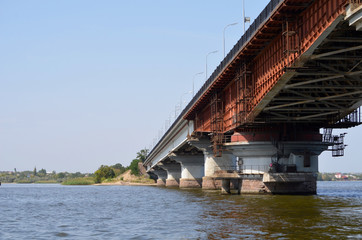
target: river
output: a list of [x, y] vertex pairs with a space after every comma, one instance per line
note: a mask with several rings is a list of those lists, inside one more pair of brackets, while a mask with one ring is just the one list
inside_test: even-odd
[[3, 184], [0, 188], [0, 239], [147, 239], [362, 239], [362, 181], [354, 182], [318, 182], [318, 195], [312, 196], [250, 195], [222, 195], [218, 192], [212, 191], [171, 189], [147, 186], [65, 186], [54, 184]]

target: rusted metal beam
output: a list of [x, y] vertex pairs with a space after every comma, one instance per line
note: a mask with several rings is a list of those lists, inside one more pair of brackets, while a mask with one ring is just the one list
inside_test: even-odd
[[320, 78], [312, 80], [300, 82], [301, 83], [296, 83], [287, 85], [283, 88], [287, 89], [290, 88], [294, 88], [298, 86], [306, 85], [311, 83], [315, 83], [323, 81], [331, 80], [341, 78], [345, 76], [341, 74], [338, 75], [336, 75], [328, 77]]
[[348, 48], [347, 48], [340, 50], [333, 51], [325, 53], [314, 55], [311, 56], [311, 58], [312, 60], [321, 58], [329, 56], [334, 55], [341, 53], [343, 53], [357, 50], [362, 49], [362, 45], [357, 46]]
[[329, 111], [333, 110], [337, 111], [337, 110], [339, 111], [343, 108], [330, 108], [332, 107], [326, 108], [315, 108], [307, 107], [309, 108], [304, 107], [303, 109], [297, 108], [286, 108], [276, 109], [273, 111], [284, 112], [304, 112], [304, 111], [308, 112], [313, 111], [318, 112]]
[[309, 115], [300, 117], [295, 117], [291, 119], [295, 120], [302, 120], [307, 119], [314, 118], [322, 116], [331, 115], [339, 113], [341, 111], [331, 111], [333, 112], [322, 113]]
[[327, 42], [331, 42], [346, 43], [362, 43], [362, 39], [358, 38], [355, 38], [350, 37], [346, 38], [340, 38], [326, 39]]
[[283, 104], [275, 106], [268, 107], [264, 108], [265, 111], [269, 110], [281, 108], [291, 106], [299, 105], [308, 103], [312, 103], [318, 101], [323, 101], [337, 98], [346, 96], [353, 95], [362, 94], [362, 91], [354, 91], [356, 92], [351, 92], [340, 94], [329, 96], [324, 97], [320, 97], [308, 100], [300, 101], [291, 103]]

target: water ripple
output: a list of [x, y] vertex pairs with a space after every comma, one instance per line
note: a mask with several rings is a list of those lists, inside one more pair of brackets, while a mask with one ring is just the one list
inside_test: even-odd
[[213, 191], [189, 190], [184, 190], [150, 187], [114, 186], [101, 187], [93, 186], [25, 185], [3, 184], [0, 189], [0, 239], [51, 239], [55, 238], [72, 239], [304, 239], [361, 238], [362, 186], [362, 182], [348, 183], [324, 183], [319, 183], [318, 196], [231, 195], [225, 196]]

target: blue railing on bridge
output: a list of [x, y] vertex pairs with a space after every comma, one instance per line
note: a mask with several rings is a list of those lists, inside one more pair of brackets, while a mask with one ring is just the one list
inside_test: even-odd
[[221, 72], [231, 61], [231, 60], [235, 58], [237, 54], [241, 49], [250, 39], [263, 22], [269, 18], [271, 14], [274, 10], [280, 3], [286, 0], [271, 0], [268, 4], [262, 11], [250, 26], [248, 29], [229, 52], [225, 58], [221, 62], [208, 79], [185, 108], [183, 110], [176, 119], [163, 136], [153, 148], [150, 152], [149, 155], [153, 153], [154, 149], [156, 149], [158, 145], [162, 142], [164, 138], [171, 130], [175, 125], [186, 113], [190, 108], [201, 96], [206, 90], [217, 78], [217, 77]]

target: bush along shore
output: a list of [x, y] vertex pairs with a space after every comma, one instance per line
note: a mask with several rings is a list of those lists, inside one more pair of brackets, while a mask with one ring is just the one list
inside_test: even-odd
[[111, 166], [102, 165], [94, 174], [94, 180], [97, 185], [155, 185], [155, 180], [150, 178], [149, 174], [146, 174], [142, 164], [146, 158], [148, 151], [147, 149], [143, 149], [137, 153], [137, 157], [132, 161], [128, 167], [124, 167], [119, 163], [115, 165]]
[[137, 157], [132, 161], [128, 167], [124, 167], [119, 163], [110, 166], [102, 165], [93, 173], [86, 173], [84, 174], [79, 172], [73, 173], [64, 172], [56, 173], [55, 171], [51, 172], [48, 172], [44, 169], [37, 171], [36, 166], [33, 171], [24, 171], [20, 172], [15, 169], [12, 171], [6, 171], [0, 172], [0, 182], [5, 183], [54, 183], [65, 185], [90, 185], [94, 184], [99, 185], [151, 185], [155, 184], [155, 180], [151, 179], [147, 174], [142, 174], [141, 172], [145, 173], [145, 171], [142, 164], [146, 158], [148, 151], [146, 148], [137, 153]]

